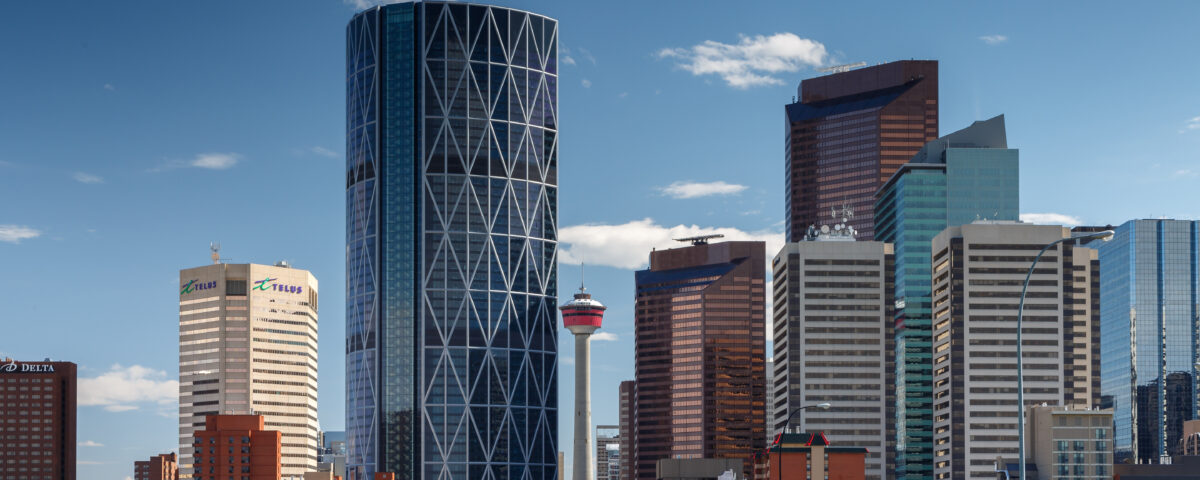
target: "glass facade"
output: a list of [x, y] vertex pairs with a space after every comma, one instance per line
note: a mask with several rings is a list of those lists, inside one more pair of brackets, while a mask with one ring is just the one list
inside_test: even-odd
[[516, 10], [458, 3], [420, 2], [375, 7], [357, 14], [347, 27], [347, 470], [350, 479], [370, 479], [375, 472], [394, 472], [398, 479], [445, 478], [556, 478], [557, 470], [556, 222], [557, 218], [557, 23], [552, 19]]
[[1197, 418], [1196, 364], [1200, 359], [1197, 347], [1200, 316], [1200, 222], [1175, 220], [1132, 220], [1118, 227], [1114, 239], [1100, 246], [1101, 330], [1101, 387], [1104, 406], [1114, 408], [1114, 462], [1159, 463], [1176, 451], [1182, 436], [1182, 422]]
[[981, 122], [932, 142], [881, 187], [875, 199], [875, 240], [894, 244], [895, 288], [894, 292], [896, 408], [895, 430], [897, 478], [932, 478], [933, 441], [931, 239], [945, 229], [981, 219], [1017, 221], [1019, 214], [1018, 149], [1007, 149], [1002, 116]]

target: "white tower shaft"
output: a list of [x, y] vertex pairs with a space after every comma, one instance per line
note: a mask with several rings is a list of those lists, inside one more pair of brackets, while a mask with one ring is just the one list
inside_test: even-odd
[[595, 465], [591, 437], [590, 352], [590, 341], [591, 333], [575, 335], [576, 356], [575, 381], [575, 412], [574, 435], [573, 480], [595, 480]]

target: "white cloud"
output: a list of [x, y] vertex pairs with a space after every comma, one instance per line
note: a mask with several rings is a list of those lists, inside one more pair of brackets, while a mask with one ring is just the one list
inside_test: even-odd
[[1183, 177], [1194, 177], [1198, 175], [1197, 171], [1190, 169], [1180, 169], [1173, 172], [1172, 176], [1176, 178]]
[[575, 361], [574, 357], [563, 356], [559, 356], [559, 359], [561, 363], [568, 365], [574, 365]]
[[707, 182], [700, 182], [684, 181], [682, 182], [675, 182], [665, 187], [660, 188], [663, 195], [678, 199], [685, 199], [716, 195], [727, 195], [736, 194], [744, 191], [747, 187], [743, 185], [727, 183], [723, 181]]
[[106, 90], [110, 91], [114, 91], [117, 89], [111, 84], [107, 84], [107, 83], [102, 87]]
[[309, 149], [309, 151], [315, 154], [326, 157], [331, 158], [338, 158], [342, 155], [332, 150], [319, 146], [314, 146]]
[[233, 153], [206, 153], [197, 155], [195, 159], [188, 164], [194, 167], [210, 169], [227, 169], [235, 165], [240, 158], [240, 155]]
[[581, 83], [584, 88], [589, 88], [593, 85], [591, 81], [587, 79], [582, 79]]
[[568, 65], [576, 65], [576, 62], [572, 56], [568, 55], [564, 55], [562, 61], [563, 64]]
[[1185, 127], [1188, 130], [1200, 130], [1200, 116], [1189, 119]]
[[977, 37], [982, 41], [988, 45], [998, 45], [1007, 41], [1008, 37], [1004, 35], [988, 35]]
[[90, 184], [94, 184], [103, 183], [104, 181], [102, 177], [96, 175], [83, 172], [75, 172], [72, 176], [73, 179], [81, 183]]
[[594, 341], [617, 341], [618, 337], [615, 333], [607, 332], [599, 332], [595, 333], [590, 337]]
[[627, 97], [628, 96], [628, 92], [622, 92], [618, 94], [618, 98], [622, 98], [623, 99]]
[[769, 260], [784, 244], [784, 236], [781, 232], [769, 231], [747, 232], [735, 228], [721, 227], [702, 227], [695, 225], [678, 225], [670, 227], [658, 225], [651, 217], [618, 225], [592, 224], [569, 226], [561, 229], [559, 233], [560, 245], [559, 258], [561, 262], [568, 264], [602, 265], [626, 269], [644, 268], [647, 264], [650, 252], [657, 248], [673, 248], [685, 245], [672, 239], [702, 235], [723, 234], [721, 241], [765, 241]]
[[83, 447], [103, 447], [104, 445], [100, 443], [92, 441], [93, 440], [87, 440], [82, 442], [78, 442], [78, 446]]
[[813, 40], [803, 38], [791, 33], [777, 33], [769, 36], [760, 35], [752, 36], [739, 35], [739, 43], [727, 44], [710, 40], [688, 48], [665, 48], [656, 53], [659, 58], [674, 58], [679, 67], [696, 75], [717, 74], [733, 88], [745, 89], [754, 86], [783, 84], [785, 82], [771, 74], [795, 72], [806, 66], [813, 67], [821, 66], [828, 59], [825, 45]]
[[1019, 217], [1022, 222], [1045, 225], [1053, 225], [1076, 226], [1083, 224], [1082, 220], [1078, 217], [1057, 213], [1022, 213]]
[[12, 225], [0, 225], [0, 241], [17, 244], [22, 240], [34, 238], [40, 236], [42, 232], [35, 229], [24, 226]]
[[178, 381], [168, 378], [166, 372], [135, 365], [128, 367], [113, 365], [109, 371], [94, 378], [81, 378], [78, 383], [78, 405], [83, 406], [102, 406], [109, 412], [120, 412], [138, 409], [140, 403], [170, 404], [177, 401], [178, 391]]

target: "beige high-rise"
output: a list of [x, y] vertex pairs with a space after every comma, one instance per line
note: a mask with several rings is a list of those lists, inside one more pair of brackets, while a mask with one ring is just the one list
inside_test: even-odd
[[[932, 240], [933, 313], [934, 479], [995, 478], [995, 458], [1018, 456], [1017, 425], [1016, 318], [1023, 282], [1034, 258], [1044, 246], [1072, 235], [1065, 227], [1007, 222], [978, 222], [946, 229]], [[1091, 293], [1097, 282], [1095, 251], [1065, 242], [1046, 251], [1033, 271], [1025, 299], [1022, 333], [1023, 389], [1026, 406], [1037, 405], [1089, 407], [1095, 398], [1095, 357], [1088, 345], [1100, 339], [1094, 324], [1096, 302]]]
[[192, 432], [204, 427], [206, 414], [263, 414], [268, 429], [282, 432], [282, 478], [303, 478], [304, 472], [316, 470], [319, 427], [317, 413], [318, 283], [308, 271], [289, 267], [282, 263], [276, 266], [220, 263], [180, 271], [180, 426], [180, 478], [192, 478]]

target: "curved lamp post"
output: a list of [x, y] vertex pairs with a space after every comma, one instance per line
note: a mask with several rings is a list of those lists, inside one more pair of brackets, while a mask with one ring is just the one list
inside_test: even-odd
[[[783, 426], [783, 430], [780, 435], [780, 439], [779, 448], [782, 454], [782, 435], [786, 434], [788, 426], [791, 420], [796, 413], [809, 408], [818, 408], [823, 410], [827, 410], [831, 407], [831, 403], [825, 402], [802, 406], [795, 409], [789, 414]], [[783, 461], [781, 456], [781, 462], [779, 472], [779, 479], [784, 480], [783, 471]], [[770, 451], [768, 448], [768, 470], [770, 467]]]
[[1025, 411], [1023, 397], [1023, 371], [1022, 338], [1023, 305], [1031, 276], [1040, 257], [1049, 249], [1061, 243], [1073, 241], [1081, 245], [1090, 241], [1100, 239], [1107, 241], [1112, 239], [1115, 231], [1109, 230], [1099, 232], [1093, 232], [1065, 238], [1054, 241], [1042, 248], [1035, 257], [1026, 275], [1019, 300], [1016, 331], [1017, 381], [1018, 422], [1019, 464], [1020, 480], [1025, 480], [1025, 444], [1024, 440], [1025, 418]]

